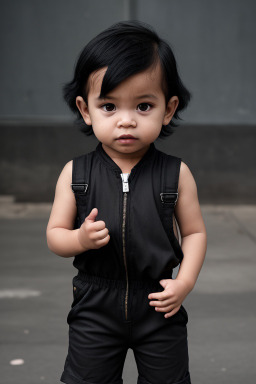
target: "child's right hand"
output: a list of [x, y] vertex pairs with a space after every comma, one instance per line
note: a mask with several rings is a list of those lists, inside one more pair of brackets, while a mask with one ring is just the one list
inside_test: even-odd
[[80, 243], [85, 250], [93, 249], [97, 249], [103, 247], [109, 242], [110, 238], [109, 232], [106, 226], [104, 221], [95, 221], [96, 217], [98, 214], [98, 208], [93, 208], [89, 215], [85, 219], [78, 232], [78, 239]]

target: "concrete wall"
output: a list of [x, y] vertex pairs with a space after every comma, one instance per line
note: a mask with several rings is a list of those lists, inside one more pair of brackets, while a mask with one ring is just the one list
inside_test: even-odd
[[254, 149], [256, 134], [256, 54], [255, 45], [256, 25], [253, 19], [256, 12], [256, 3], [252, 0], [215, 0], [172, 0], [97, 0], [93, 1], [79, 0], [72, 2], [65, 0], [46, 1], [22, 0], [2, 0], [0, 4], [1, 69], [0, 74], [1, 87], [0, 104], [0, 171], [1, 175], [0, 194], [14, 194], [18, 200], [51, 201], [57, 177], [64, 164], [77, 154], [93, 149], [97, 142], [82, 136], [72, 124], [73, 117], [62, 99], [62, 84], [71, 79], [75, 60], [85, 43], [102, 30], [117, 21], [135, 18], [149, 23], [173, 46], [181, 76], [193, 96], [190, 106], [183, 115], [184, 124], [171, 139], [159, 143], [159, 149], [182, 156], [195, 174], [202, 200], [206, 202], [256, 202], [256, 181], [254, 175], [255, 160]]
[[35, 117], [70, 118], [71, 114], [62, 100], [61, 93], [62, 84], [71, 78], [75, 60], [82, 47], [96, 34], [113, 23], [129, 16], [129, 6], [132, 10], [131, 16], [151, 24], [173, 47], [182, 77], [193, 94], [193, 100], [184, 117], [188, 123], [219, 124], [230, 123], [255, 124], [256, 120], [256, 51], [255, 47], [256, 25], [254, 18], [256, 11], [256, 2], [252, 0], [192, 0], [140, 0], [136, 1], [112, 0], [107, 1], [99, 0], [90, 1], [78, 0], [72, 2], [65, 0], [45, 1], [23, 0], [1, 1], [0, 23], [1, 40], [1, 90], [0, 117]]
[[62, 0], [15, 0], [9, 1], [0, 1], [1, 63], [1, 91], [0, 116], [9, 118], [18, 117], [49, 117], [55, 120], [70, 119], [71, 115], [62, 99], [61, 86], [71, 78], [75, 60], [83, 46], [102, 29], [124, 18], [124, 5], [122, 0], [95, 1], [78, 0], [74, 1]]
[[[187, 125], [178, 127], [175, 133], [167, 139], [155, 141], [157, 148], [171, 154], [182, 157], [183, 161], [189, 166], [197, 182], [199, 198], [201, 203], [245, 203], [256, 204], [255, 167], [256, 162], [255, 141], [255, 126], [211, 125], [204, 126], [196, 125]], [[81, 133], [77, 127], [64, 123], [51, 125], [47, 123], [21, 125], [20, 120], [9, 125], [5, 124], [0, 127], [3, 139], [0, 143], [1, 163], [1, 194], [6, 195], [10, 194], [16, 196], [17, 201], [52, 201], [56, 182], [59, 175], [65, 164], [74, 157], [94, 149], [98, 141]]]
[[177, 1], [161, 0], [139, 0], [137, 8], [138, 18], [155, 26], [158, 30], [172, 45], [176, 55], [181, 73], [187, 85], [193, 94], [192, 102], [184, 117], [189, 123], [214, 124], [255, 124], [256, 120], [256, 51], [255, 47], [256, 25], [255, 21], [256, 5], [255, 0], [214, 0], [181, 0]]

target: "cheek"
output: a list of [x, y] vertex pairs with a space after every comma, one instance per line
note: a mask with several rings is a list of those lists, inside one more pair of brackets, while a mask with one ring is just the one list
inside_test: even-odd
[[109, 137], [111, 132], [108, 122], [105, 121], [101, 119], [97, 119], [94, 115], [94, 117], [92, 120], [92, 127], [95, 135], [100, 141]]
[[149, 125], [152, 129], [156, 129], [156, 130], [161, 127], [162, 127], [165, 115], [164, 110], [158, 110], [151, 114], [148, 119], [146, 124]]
[[98, 140], [99, 141], [101, 142], [106, 140], [104, 133], [105, 132], [97, 127], [94, 127], [92, 124], [92, 128], [95, 136]]
[[101, 110], [95, 110], [91, 116], [92, 121], [96, 124], [100, 126], [101, 125], [108, 124], [108, 121], [110, 121], [109, 117], [104, 114]]
[[141, 137], [142, 137], [146, 140], [151, 140], [149, 141], [156, 140], [160, 133], [162, 128], [162, 123], [153, 119], [152, 119], [149, 125], [148, 123], [147, 126], [144, 127], [143, 132], [141, 132]]
[[154, 121], [155, 123], [157, 122], [158, 124], [162, 123], [163, 120], [165, 115], [165, 108], [164, 107], [154, 110], [151, 116], [151, 117]]
[[102, 119], [99, 112], [93, 112], [95, 113], [91, 113], [90, 116], [92, 126], [97, 130], [102, 124], [103, 126]]

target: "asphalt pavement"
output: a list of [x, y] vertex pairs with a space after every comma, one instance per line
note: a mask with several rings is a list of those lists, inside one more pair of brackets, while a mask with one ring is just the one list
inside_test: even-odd
[[[65, 320], [72, 301], [72, 290], [71, 281], [76, 272], [72, 264], [72, 259], [59, 258], [47, 249], [45, 231], [51, 208], [49, 204], [17, 204], [9, 197], [1, 197], [0, 202], [1, 254], [0, 283], [0, 303], [1, 307], [0, 328], [1, 351], [0, 356], [0, 384], [37, 384], [41, 383], [54, 384], [59, 383], [67, 351], [68, 339], [68, 326]], [[189, 315], [188, 332], [191, 377], [193, 384], [236, 384], [256, 382], [256, 254], [256, 206], [248, 205], [225, 206], [202, 205], [202, 211], [208, 234], [208, 247], [205, 262], [196, 285], [184, 302]], [[123, 376], [124, 384], [137, 384], [137, 370], [132, 350], [129, 349], [124, 367]]]

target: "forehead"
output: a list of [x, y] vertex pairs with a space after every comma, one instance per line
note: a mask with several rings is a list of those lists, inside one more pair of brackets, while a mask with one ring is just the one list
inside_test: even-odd
[[[133, 93], [142, 92], [146, 93], [150, 90], [154, 90], [157, 92], [162, 91], [162, 71], [159, 63], [139, 73], [135, 74], [131, 76], [119, 83], [117, 87], [110, 91], [109, 94], [120, 91], [126, 89]], [[88, 93], [100, 95], [101, 91], [102, 82], [108, 67], [105, 67], [91, 73], [88, 80], [87, 87]]]
[[102, 82], [104, 77], [107, 70], [107, 67], [105, 67], [91, 73], [89, 76], [87, 84], [88, 91], [91, 92], [95, 91], [96, 90], [101, 89]]

